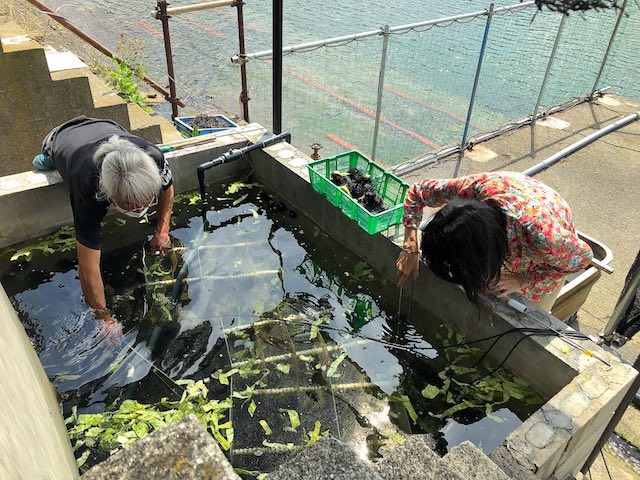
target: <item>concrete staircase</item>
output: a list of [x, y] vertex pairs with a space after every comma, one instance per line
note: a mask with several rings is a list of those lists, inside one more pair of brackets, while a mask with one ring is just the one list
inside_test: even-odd
[[305, 479], [325, 479], [330, 478], [336, 480], [366, 479], [377, 480], [510, 480], [508, 476], [480, 450], [470, 442], [465, 442], [455, 447], [442, 458], [433, 452], [429, 446], [431, 437], [419, 435], [413, 435], [406, 438], [405, 442], [401, 445], [383, 452], [383, 458], [373, 463], [361, 459], [352, 449], [332, 438], [323, 439], [282, 465], [269, 476], [269, 480], [286, 480], [294, 478]]
[[181, 138], [169, 121], [150, 115], [137, 106], [128, 104], [116, 94], [84, 64], [72, 54], [68, 52], [61, 53], [49, 48], [45, 50], [40, 44], [29, 38], [21, 28], [5, 17], [0, 17], [0, 176], [31, 170], [31, 159], [39, 152], [42, 139], [51, 128], [69, 119], [82, 114], [90, 117], [107, 118], [114, 120], [133, 133], [155, 143], [167, 142]]

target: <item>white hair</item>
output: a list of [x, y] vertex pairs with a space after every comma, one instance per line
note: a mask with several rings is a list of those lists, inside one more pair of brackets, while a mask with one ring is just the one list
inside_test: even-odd
[[111, 200], [124, 209], [133, 209], [148, 205], [159, 192], [161, 187], [161, 178], [157, 165], [151, 157], [139, 147], [126, 140], [114, 135], [106, 142], [101, 145], [95, 153], [93, 159], [100, 168], [99, 192], [96, 197], [100, 200]]

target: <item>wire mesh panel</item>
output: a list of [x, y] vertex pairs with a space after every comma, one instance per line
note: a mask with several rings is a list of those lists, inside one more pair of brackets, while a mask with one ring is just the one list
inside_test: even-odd
[[[324, 146], [322, 155], [331, 155], [347, 149], [357, 149], [366, 154], [371, 151], [373, 127], [376, 105], [376, 85], [380, 60], [381, 38], [373, 37], [335, 47], [322, 48], [309, 53], [297, 53], [285, 56], [283, 62], [283, 125], [286, 130], [293, 132], [293, 144], [310, 153], [309, 145], [317, 141]], [[251, 61], [249, 65], [250, 71], [250, 90], [252, 94], [252, 110], [257, 121], [266, 125], [271, 125], [271, 61]]]
[[562, 103], [574, 98], [590, 93], [610, 37], [616, 17], [616, 12], [612, 10], [602, 10], [570, 15], [567, 19], [556, 57], [551, 70], [547, 88], [543, 95], [541, 103], [545, 108]]
[[393, 165], [425, 153], [437, 151], [444, 146], [457, 143], [461, 135], [473, 81], [473, 75], [482, 38], [484, 23], [482, 17], [467, 19], [462, 23], [451, 23], [441, 26], [431, 26], [429, 30], [419, 29], [405, 33], [392, 34], [389, 41], [382, 106], [383, 120], [380, 126], [378, 157], [387, 163]]
[[[596, 88], [602, 88], [606, 86], [611, 86], [610, 92], [619, 94], [636, 101], [640, 100], [640, 86], [637, 81], [631, 80], [640, 78], [640, 40], [640, 5], [636, 8], [630, 1], [622, 18], [603, 72]], [[605, 50], [601, 52], [603, 59]]]
[[490, 28], [479, 84], [469, 131], [471, 136], [483, 132], [491, 131], [514, 120], [528, 115], [533, 111], [551, 53], [561, 18], [560, 14], [545, 11], [539, 12], [532, 8], [516, 11], [499, 13], [493, 16]]

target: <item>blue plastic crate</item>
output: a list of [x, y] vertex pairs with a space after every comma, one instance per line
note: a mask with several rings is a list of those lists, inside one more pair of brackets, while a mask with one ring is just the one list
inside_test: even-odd
[[[202, 135], [212, 133], [223, 131], [232, 128], [237, 127], [237, 124], [230, 120], [226, 116], [219, 114], [213, 116], [214, 118], [225, 123], [227, 125], [223, 127], [213, 128], [207, 128], [199, 129], [198, 135]], [[174, 120], [176, 127], [179, 131], [187, 133], [191, 136], [193, 133], [193, 129], [190, 124], [191, 121], [197, 117], [193, 116], [185, 116], [183, 117], [176, 117]]]

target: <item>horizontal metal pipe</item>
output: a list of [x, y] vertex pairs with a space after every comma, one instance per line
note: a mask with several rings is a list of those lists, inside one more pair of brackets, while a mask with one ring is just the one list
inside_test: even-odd
[[[376, 29], [364, 32], [336, 37], [284, 47], [282, 50], [283, 55], [309, 49], [328, 46], [340, 43], [363, 39], [369, 37], [378, 36], [383, 34], [383, 28]], [[487, 10], [481, 10], [473, 12], [440, 18], [437, 19], [390, 27], [389, 31], [391, 34], [396, 33], [401, 33], [412, 29], [438, 25], [444, 23], [453, 22], [476, 17], [485, 16], [488, 14]], [[535, 1], [528, 1], [516, 4], [498, 8], [494, 10], [494, 14], [504, 13], [504, 12], [527, 8], [535, 5]], [[243, 61], [254, 59], [262, 59], [269, 58], [273, 55], [273, 50], [266, 50], [244, 55]], [[240, 63], [240, 59], [238, 55], [234, 55], [231, 59], [232, 63]]]
[[237, 0], [217, 0], [215, 1], [203, 2], [201, 3], [183, 6], [168, 8], [167, 10], [167, 14], [173, 16], [198, 11], [218, 8], [228, 6], [235, 6]]
[[[64, 17], [43, 3], [38, 0], [26, 0], [41, 11], [47, 14], [60, 24], [105, 55], [121, 63], [126, 60], [118, 58], [116, 54], [100, 43], [95, 39], [80, 29]], [[155, 90], [164, 95], [165, 99], [170, 96], [169, 92], [153, 80], [146, 76], [142, 76], [142, 80], [149, 85]], [[184, 102], [178, 100], [178, 105], [185, 107]]]
[[561, 150], [555, 154], [522, 172], [524, 175], [532, 176], [548, 168], [567, 156], [588, 145], [608, 134], [631, 123], [640, 119], [640, 112], [636, 112], [622, 118], [611, 124], [583, 138], [571, 145]]
[[[423, 155], [393, 167], [389, 170], [398, 175], [404, 175], [436, 162], [444, 158], [459, 152], [461, 147], [457, 145], [442, 150], [436, 153], [431, 153]], [[482, 134], [472, 138], [469, 143], [478, 144], [492, 139], [503, 134], [523, 127], [531, 124], [533, 119], [533, 114], [520, 120], [508, 125], [499, 128], [493, 131]], [[566, 110], [567, 109], [597, 97], [604, 93], [612, 87], [607, 86], [591, 94], [577, 98], [563, 104], [552, 107], [546, 111], [537, 114], [536, 119]]]
[[[269, 245], [268, 241], [255, 241], [251, 242], [241, 242], [230, 244], [223, 244], [201, 245], [197, 247], [197, 250], [206, 250], [228, 248], [239, 248], [251, 246], [256, 246]], [[186, 247], [182, 246], [180, 247], [176, 247], [166, 250], [169, 251], [182, 252], [191, 250], [193, 247]]]
[[[281, 269], [276, 269], [274, 270], [266, 270], [229, 275], [205, 275], [200, 277], [184, 278], [183, 277], [182, 282], [187, 283], [192, 283], [197, 281], [210, 280], [225, 280], [256, 277], [270, 275], [276, 275], [281, 273]], [[151, 282], [147, 283], [147, 287], [151, 287], [174, 284], [177, 280], [175, 279], [168, 279], [155, 282]]]
[[332, 351], [345, 349], [352, 346], [365, 345], [373, 342], [371, 340], [361, 339], [339, 345], [338, 344], [312, 348], [295, 352], [294, 354], [290, 353], [279, 355], [269, 357], [255, 361], [254, 360], [237, 362], [231, 364], [231, 368], [238, 368], [250, 364], [257, 364], [274, 363], [291, 359], [293, 356], [298, 357], [301, 355], [315, 355]]
[[379, 386], [377, 384], [370, 382], [357, 382], [353, 383], [324, 385], [297, 385], [290, 387], [286, 387], [262, 389], [255, 389], [253, 392], [253, 397], [260, 396], [266, 396], [279, 395], [293, 393], [302, 393], [326, 390], [352, 390], [374, 388]]

